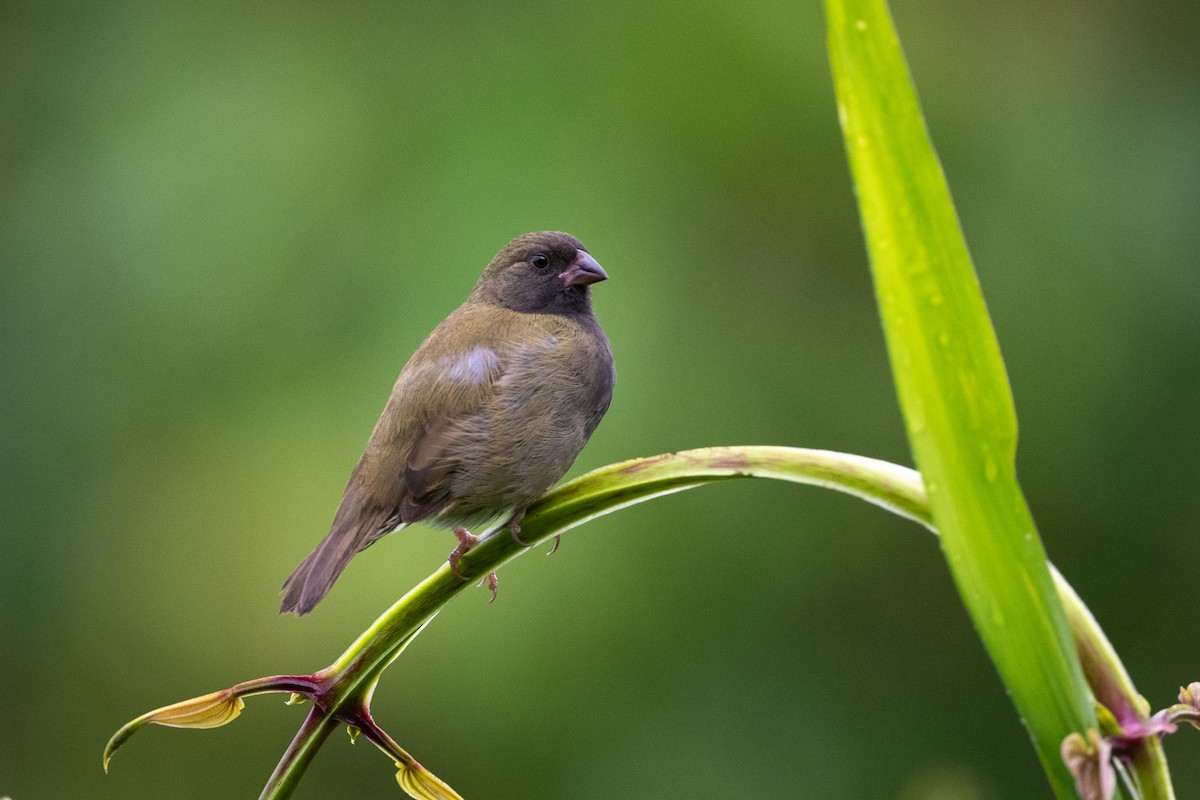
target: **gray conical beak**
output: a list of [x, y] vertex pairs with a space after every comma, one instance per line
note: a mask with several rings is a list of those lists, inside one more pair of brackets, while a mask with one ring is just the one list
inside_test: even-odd
[[608, 275], [589, 253], [580, 249], [570, 267], [559, 275], [566, 285], [588, 285], [608, 279]]

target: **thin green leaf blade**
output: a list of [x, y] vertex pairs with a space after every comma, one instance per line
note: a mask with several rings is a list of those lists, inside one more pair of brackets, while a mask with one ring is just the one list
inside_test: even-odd
[[1044, 551], [1015, 476], [1016, 418], [1001, 355], [940, 166], [930, 142], [887, 7], [883, 0], [826, 0], [830, 55], [844, 137], [855, 183], [894, 375], [914, 456], [925, 481], [935, 526], [964, 602], [1023, 719], [1058, 797], [1074, 797], [1073, 783], [1058, 753], [1065, 736], [1097, 725], [1080, 667], [1046, 564]]

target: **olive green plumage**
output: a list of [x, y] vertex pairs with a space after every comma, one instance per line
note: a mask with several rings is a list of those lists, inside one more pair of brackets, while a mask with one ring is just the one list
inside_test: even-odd
[[592, 312], [588, 286], [608, 277], [575, 237], [559, 232], [539, 232], [518, 237], [503, 248], [488, 265], [468, 299], [435, 328], [403, 368], [359, 462], [352, 473], [329, 533], [284, 583], [281, 612], [307, 613], [322, 599], [353, 556], [380, 537], [408, 523], [422, 521], [443, 528], [467, 528], [506, 516], [521, 517], [526, 506], [553, 485], [570, 467], [609, 406], [615, 376], [609, 343]]

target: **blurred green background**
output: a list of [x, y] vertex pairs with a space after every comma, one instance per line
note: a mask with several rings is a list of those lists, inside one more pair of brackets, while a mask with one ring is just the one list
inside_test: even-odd
[[[818, 3], [458, 2], [260, 4], [65, 3], [6, 2], [0, 11], [0, 341], [3, 347], [0, 595], [0, 795], [33, 798], [255, 797], [303, 715], [274, 698], [252, 698], [238, 723], [214, 732], [145, 730], [101, 774], [101, 748], [118, 725], [145, 710], [261, 675], [323, 667], [392, 600], [439, 565], [454, 542], [446, 533], [415, 527], [360, 556], [317, 612], [301, 620], [276, 616], [279, 583], [322, 535], [398, 369], [427, 332], [464, 297], [488, 258], [514, 234], [549, 227], [577, 233], [613, 277], [594, 292], [620, 371], [614, 406], [572, 473], [628, 457], [710, 444], [789, 444], [845, 450], [909, 463], [875, 310], [832, 99]], [[482, 590], [455, 601], [384, 676], [375, 716], [408, 750], [468, 798], [754, 797], [1023, 798], [1049, 794], [1032, 749], [962, 610], [932, 536], [861, 502], [813, 489], [742, 482], [688, 492], [602, 519], [572, 533], [552, 560], [535, 553], [505, 568], [494, 606]], [[1197, 6], [1172, 2], [967, 4], [929, 0], [893, 9], [1007, 359], [1022, 427], [1019, 471], [1050, 554], [1092, 607], [1154, 707], [1171, 703], [1178, 685], [1200, 678], [1194, 571], [1200, 515], [1200, 267], [1200, 57]], [[299, 797], [401, 797], [390, 763], [368, 744], [329, 740]], [[1200, 794], [1200, 737], [1184, 732], [1167, 743], [1181, 798]]]

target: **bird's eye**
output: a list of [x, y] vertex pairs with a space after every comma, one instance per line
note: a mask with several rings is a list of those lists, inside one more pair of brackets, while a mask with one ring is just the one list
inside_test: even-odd
[[547, 268], [549, 265], [549, 259], [545, 254], [537, 253], [530, 258], [530, 263], [539, 270]]

